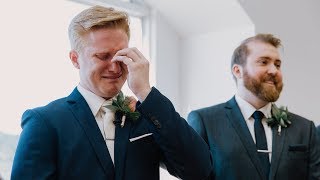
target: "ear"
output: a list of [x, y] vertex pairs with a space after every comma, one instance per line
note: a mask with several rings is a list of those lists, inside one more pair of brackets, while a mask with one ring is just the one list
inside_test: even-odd
[[75, 50], [71, 50], [69, 53], [69, 57], [71, 61], [75, 68], [76, 67], [78, 69], [80, 69], [80, 66], [78, 60], [78, 54]]
[[232, 72], [234, 76], [238, 79], [241, 79], [243, 76], [243, 70], [242, 66], [238, 64], [234, 64], [232, 68]]

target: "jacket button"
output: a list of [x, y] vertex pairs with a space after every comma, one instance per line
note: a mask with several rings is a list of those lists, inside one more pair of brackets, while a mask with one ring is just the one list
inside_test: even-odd
[[159, 130], [161, 127], [161, 125], [159, 121], [155, 119], [154, 121], [153, 119], [153, 122]]

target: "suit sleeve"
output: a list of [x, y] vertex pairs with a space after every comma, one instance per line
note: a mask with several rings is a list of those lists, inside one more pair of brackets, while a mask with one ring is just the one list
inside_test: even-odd
[[21, 125], [23, 129], [22, 133], [21, 133], [14, 159], [11, 176], [11, 180], [18, 180], [22, 179], [26, 180], [47, 179], [55, 179], [56, 163], [56, 157], [54, 144], [53, 135], [43, 119], [42, 120], [39, 114], [32, 110], [27, 110], [22, 117], [22, 121]]
[[309, 169], [309, 175], [310, 175], [309, 179], [319, 180], [320, 178], [320, 137], [315, 126], [313, 122], [311, 124], [310, 146], [310, 150]]
[[195, 111], [193, 111], [189, 113], [187, 120], [190, 126], [206, 141], [207, 144], [208, 142], [206, 132], [202, 119], [199, 113]]
[[169, 173], [182, 179], [199, 180], [207, 178], [211, 172], [212, 166], [209, 149], [205, 142], [202, 139], [175, 110], [171, 102], [156, 89], [153, 87], [145, 101], [136, 108], [149, 123], [150, 129], [153, 133], [153, 137], [163, 153], [165, 165]]

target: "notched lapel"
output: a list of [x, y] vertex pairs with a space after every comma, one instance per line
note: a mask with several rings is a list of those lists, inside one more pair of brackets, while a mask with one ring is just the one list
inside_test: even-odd
[[256, 168], [260, 175], [261, 179], [265, 179], [265, 178], [261, 164], [258, 155], [256, 147], [249, 130], [238, 105], [236, 101], [234, 96], [232, 99], [227, 102], [225, 108], [227, 116], [241, 140], [241, 141], [246, 149], [249, 157]]
[[76, 119], [77, 119], [88, 138], [88, 139], [94, 150], [94, 151], [98, 158], [106, 174], [107, 179], [114, 179], [114, 168], [111, 157], [108, 150], [99, 128], [93, 115], [88, 105], [76, 88], [69, 97], [67, 102], [69, 103], [71, 111], [72, 111]]
[[280, 136], [277, 131], [277, 127], [273, 127], [272, 130], [273, 137], [272, 148], [272, 155], [271, 162], [270, 173], [271, 179], [274, 179], [274, 177], [276, 173], [278, 167], [281, 154], [283, 150], [283, 148], [285, 141], [285, 137], [287, 133], [286, 130], [286, 128], [282, 128]]

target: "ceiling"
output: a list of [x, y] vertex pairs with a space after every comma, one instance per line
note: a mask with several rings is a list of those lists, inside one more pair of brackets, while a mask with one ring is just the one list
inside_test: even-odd
[[187, 36], [217, 31], [222, 31], [226, 29], [233, 28], [239, 28], [253, 25], [250, 19], [242, 8], [237, 0], [144, 0], [146, 4], [157, 11], [177, 32], [183, 36]]

